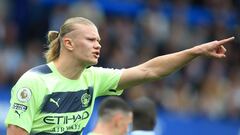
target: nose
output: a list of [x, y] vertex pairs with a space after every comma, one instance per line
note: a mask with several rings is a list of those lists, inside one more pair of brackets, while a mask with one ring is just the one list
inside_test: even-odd
[[101, 47], [100, 43], [97, 42], [94, 46], [94, 48], [99, 49], [101, 49]]

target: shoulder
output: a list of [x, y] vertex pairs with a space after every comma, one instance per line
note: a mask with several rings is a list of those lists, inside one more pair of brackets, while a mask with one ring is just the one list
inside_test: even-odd
[[26, 72], [20, 77], [19, 81], [27, 81], [32, 82], [34, 79], [34, 81], [42, 79], [41, 78], [41, 76], [52, 73], [52, 71], [47, 64], [42, 64], [44, 65], [41, 65], [34, 67], [30, 69]]
[[120, 69], [109, 68], [97, 67], [92, 67], [94, 66], [90, 67], [86, 69], [85, 70], [83, 74], [88, 76], [89, 78], [89, 76], [100, 79], [106, 79], [110, 77], [110, 78], [117, 77], [117, 78], [121, 76], [122, 72], [122, 70]]
[[44, 65], [40, 65], [33, 68], [29, 70], [28, 71], [28, 72], [33, 73], [43, 74], [47, 74], [52, 73], [52, 71], [48, 65], [46, 64], [42, 64]]

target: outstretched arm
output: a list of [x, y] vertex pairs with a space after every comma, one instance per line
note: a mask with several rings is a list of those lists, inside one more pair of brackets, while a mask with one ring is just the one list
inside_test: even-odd
[[228, 43], [234, 39], [234, 37], [229, 38], [218, 41], [214, 41], [199, 45], [192, 48], [188, 49], [178, 52], [166, 55], [156, 57], [144, 63], [134, 67], [130, 68], [124, 70], [119, 83], [118, 88], [123, 89], [134, 86], [138, 84], [144, 83], [150, 81], [159, 79], [166, 76], [179, 69], [186, 65], [188, 63], [195, 58], [199, 56], [208, 56], [216, 58], [223, 58], [227, 56], [225, 54], [226, 50], [223, 45], [227, 44]]

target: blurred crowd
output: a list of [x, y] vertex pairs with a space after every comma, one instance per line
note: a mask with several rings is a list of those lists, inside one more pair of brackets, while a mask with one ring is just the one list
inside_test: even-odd
[[184, 68], [177, 72], [159, 81], [149, 83], [145, 85], [140, 85], [125, 91], [124, 98], [130, 101], [142, 96], [147, 96], [153, 99], [162, 110], [171, 111], [184, 115], [204, 115], [212, 119], [220, 119], [225, 118], [236, 119], [240, 119], [240, 42], [239, 38], [240, 30], [240, 0], [0, 0], [0, 90], [5, 90], [9, 91], [23, 73], [32, 67], [46, 63], [43, 54], [47, 46], [46, 37], [48, 30], [58, 30], [65, 19], [75, 16], [82, 16], [91, 20], [98, 26], [101, 39], [101, 43], [102, 47], [100, 61], [97, 66], [116, 68], [127, 68], [141, 63], [156, 56], [171, 53], [192, 47], [199, 44], [217, 39], [220, 39], [236, 35], [236, 39], [231, 45], [227, 45], [227, 58], [221, 60], [205, 58], [197, 58]]

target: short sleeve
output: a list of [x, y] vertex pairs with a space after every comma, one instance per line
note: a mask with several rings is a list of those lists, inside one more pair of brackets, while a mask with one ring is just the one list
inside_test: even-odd
[[97, 90], [97, 96], [114, 95], [121, 95], [123, 91], [124, 90], [117, 89], [119, 81], [120, 81], [121, 73], [122, 75], [122, 70], [120, 69], [100, 68], [102, 67], [91, 67], [92, 72], [93, 70], [94, 82], [94, 90]]
[[37, 89], [37, 80], [32, 77], [25, 76], [23, 75], [12, 89], [11, 93], [10, 106], [5, 122], [6, 126], [7, 126], [10, 124], [18, 126], [24, 129], [29, 133], [30, 133], [32, 126], [34, 115], [37, 107], [36, 106], [36, 101], [35, 96], [36, 98], [36, 93], [32, 93], [35, 91], [39, 91]]

